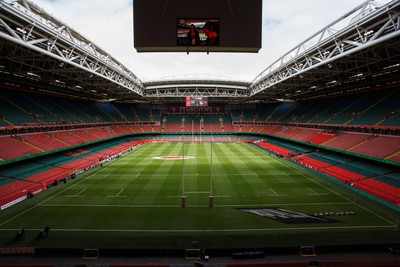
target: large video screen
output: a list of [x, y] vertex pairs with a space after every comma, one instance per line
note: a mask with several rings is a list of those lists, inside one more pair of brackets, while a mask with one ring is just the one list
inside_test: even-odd
[[207, 97], [197, 96], [187, 96], [186, 99], [186, 106], [189, 107], [195, 107], [208, 106], [208, 99]]
[[177, 29], [177, 46], [219, 46], [220, 30], [220, 19], [208, 19], [178, 18], [176, 23]]
[[262, 40], [262, 0], [165, 0], [133, 0], [133, 22], [134, 46], [137, 52], [183, 52], [187, 53], [196, 52], [204, 52], [208, 53], [219, 52], [241, 52], [258, 53], [261, 48]]

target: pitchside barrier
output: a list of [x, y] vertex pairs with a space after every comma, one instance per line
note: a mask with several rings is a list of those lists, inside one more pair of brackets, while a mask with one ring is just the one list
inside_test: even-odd
[[3, 247], [5, 248], [0, 248], [0, 255], [34, 255], [35, 253], [35, 248], [33, 247]]

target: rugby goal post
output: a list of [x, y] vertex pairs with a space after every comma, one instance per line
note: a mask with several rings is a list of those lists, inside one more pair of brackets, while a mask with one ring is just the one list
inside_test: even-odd
[[185, 258], [188, 259], [193, 260], [200, 259], [201, 257], [201, 250], [199, 249], [186, 249], [185, 252]]
[[184, 209], [186, 206], [186, 196], [182, 196], [181, 201], [182, 199], [181, 204], [181, 205]]

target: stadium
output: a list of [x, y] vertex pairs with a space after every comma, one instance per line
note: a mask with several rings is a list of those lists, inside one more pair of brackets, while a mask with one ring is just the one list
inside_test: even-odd
[[[131, 70], [87, 38], [32, 2], [24, 0], [0, 0], [0, 266], [399, 266], [400, 259], [400, 1], [394, 0], [384, 4], [367, 0], [290, 50], [248, 81], [202, 75], [173, 77], [143, 81]], [[223, 35], [224, 17], [206, 15], [220, 26], [218, 45], [187, 47], [180, 36], [180, 46], [136, 46], [144, 52], [185, 52], [189, 53], [258, 52], [260, 46], [243, 42], [235, 46]], [[233, 11], [244, 1], [227, 1], [233, 22], [240, 21], [241, 16]], [[159, 7], [168, 20], [168, 5], [182, 0], [171, 0]], [[178, 34], [184, 37], [188, 31], [181, 16]], [[172, 33], [176, 34], [175, 16]]]

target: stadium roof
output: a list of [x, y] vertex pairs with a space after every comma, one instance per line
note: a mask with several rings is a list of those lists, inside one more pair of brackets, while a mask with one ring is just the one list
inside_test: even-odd
[[2, 87], [29, 90], [97, 101], [113, 101], [133, 103], [156, 103], [181, 102], [180, 98], [190, 95], [209, 96], [209, 103], [228, 103], [235, 104], [286, 101], [297, 101], [376, 88], [386, 88], [399, 85], [400, 56], [400, 1], [396, 0], [382, 6], [373, 1], [367, 1], [342, 16], [307, 39], [278, 59], [250, 82], [236, 80], [224, 77], [205, 77], [200, 75], [189, 77], [176, 77], [143, 82], [121, 63], [80, 34], [32, 3], [24, 0], [13, 1], [3, 0], [0, 7], [0, 75]]

